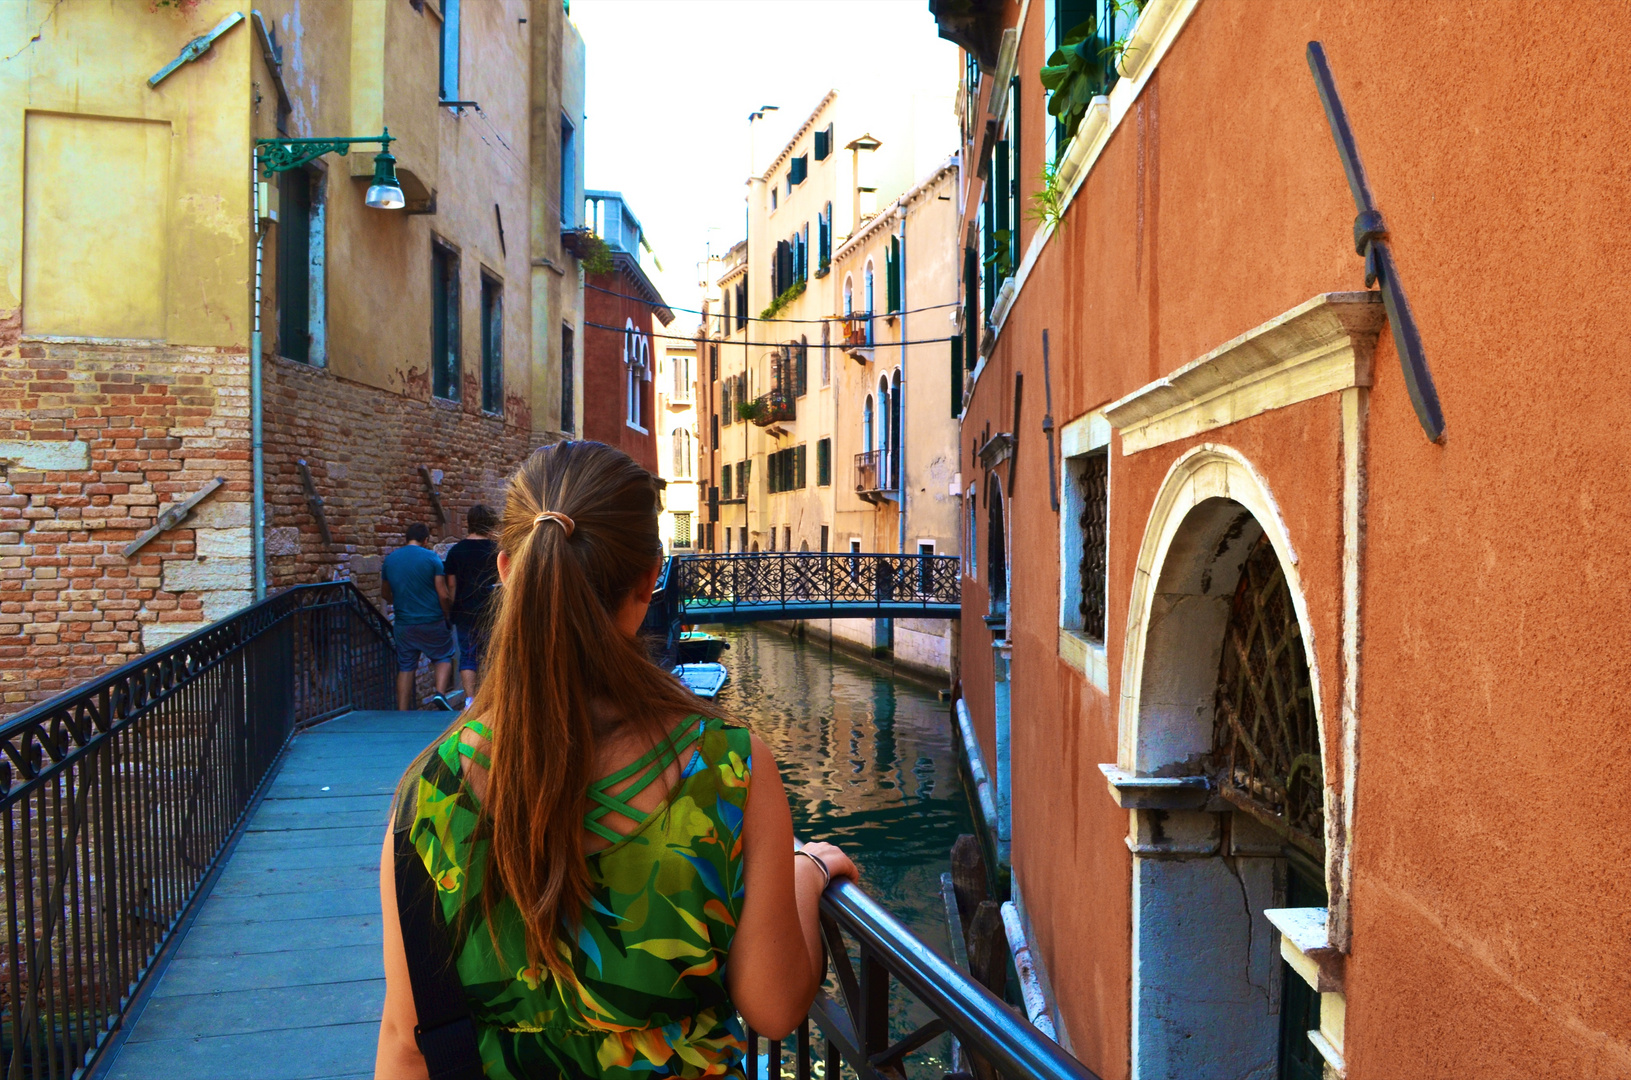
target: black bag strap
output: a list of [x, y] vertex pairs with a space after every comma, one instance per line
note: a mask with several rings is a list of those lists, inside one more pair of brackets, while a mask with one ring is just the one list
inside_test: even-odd
[[478, 1047], [476, 1029], [459, 980], [445, 924], [440, 915], [436, 890], [410, 838], [410, 830], [398, 828], [394, 834], [394, 862], [397, 905], [417, 1020], [415, 1040], [426, 1062], [431, 1080], [483, 1080], [484, 1072]]

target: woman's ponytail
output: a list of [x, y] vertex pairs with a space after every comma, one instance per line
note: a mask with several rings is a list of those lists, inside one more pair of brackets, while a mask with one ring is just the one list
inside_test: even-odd
[[651, 661], [642, 642], [620, 631], [615, 616], [661, 558], [656, 482], [622, 451], [594, 442], [563, 442], [533, 452], [512, 477], [497, 540], [509, 563], [492, 628], [483, 683], [471, 709], [491, 730], [491, 766], [481, 807], [482, 826], [490, 844], [482, 894], [490, 928], [492, 906], [507, 893], [525, 917], [528, 963], [563, 970], [569, 951], [554, 944], [562, 927], [575, 925], [591, 888], [582, 847], [588, 786], [595, 778], [598, 710], [654, 743], [664, 738], [673, 719], [701, 707], [683, 685]]

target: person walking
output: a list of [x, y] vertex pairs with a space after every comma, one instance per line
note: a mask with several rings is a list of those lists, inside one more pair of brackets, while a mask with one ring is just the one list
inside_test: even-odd
[[394, 606], [394, 639], [397, 662], [397, 708], [403, 712], [412, 709], [415, 673], [422, 655], [432, 663], [437, 695], [444, 695], [450, 689], [455, 645], [447, 619], [452, 600], [441, 559], [428, 546], [429, 530], [421, 521], [408, 525], [405, 545], [387, 556], [382, 565], [382, 596]]
[[374, 1075], [392, 1080], [455, 1075], [507, 1080], [563, 1076], [615, 1080], [744, 1075], [745, 1024], [775, 1040], [788, 1035], [805, 1018], [825, 972], [817, 904], [830, 880], [858, 877], [852, 861], [831, 844], [811, 843], [795, 852], [789, 804], [773, 756], [763, 741], [651, 661], [638, 635], [661, 564], [657, 490], [652, 476], [620, 450], [592, 442], [562, 442], [535, 451], [512, 477], [498, 538], [500, 589], [485, 673], [473, 707], [403, 775], [384, 842], [380, 879], [386, 984]]
[[487, 639], [490, 604], [499, 584], [497, 568], [498, 545], [492, 537], [497, 521], [495, 513], [483, 504], [474, 504], [467, 513], [467, 536], [452, 547], [444, 562], [448, 587], [453, 597], [451, 613], [458, 640], [459, 675], [465, 695], [465, 708], [469, 708], [475, 697]]

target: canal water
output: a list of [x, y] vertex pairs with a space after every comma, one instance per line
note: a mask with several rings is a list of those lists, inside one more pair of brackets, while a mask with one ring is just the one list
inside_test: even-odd
[[[975, 832], [960, 775], [948, 707], [929, 686], [888, 675], [822, 642], [795, 640], [773, 629], [748, 627], [712, 630], [731, 642], [722, 659], [732, 677], [718, 700], [725, 710], [749, 723], [774, 753], [791, 802], [795, 832], [801, 839], [830, 841], [844, 849], [862, 871], [862, 886], [929, 945], [949, 957], [948, 932], [939, 878], [950, 869], [949, 852], [959, 834]], [[892, 992], [894, 1038], [931, 1018], [930, 1013], [895, 986]], [[949, 1038], [910, 1058], [912, 1076], [940, 1076], [951, 1068]]]

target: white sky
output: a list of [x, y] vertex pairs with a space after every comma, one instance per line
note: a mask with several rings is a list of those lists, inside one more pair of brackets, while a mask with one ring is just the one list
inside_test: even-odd
[[[586, 188], [623, 191], [664, 268], [656, 282], [668, 303], [689, 308], [699, 307], [698, 267], [709, 247], [718, 254], [743, 237], [748, 113], [767, 103], [781, 108], [753, 126], [758, 149], [782, 145], [829, 89], [865, 84], [870, 92], [907, 94], [912, 87], [942, 91], [952, 100], [958, 75], [956, 47], [940, 39], [925, 0], [573, 0], [570, 15], [585, 39], [587, 52]], [[675, 328], [694, 326], [696, 317], [676, 311]]]

